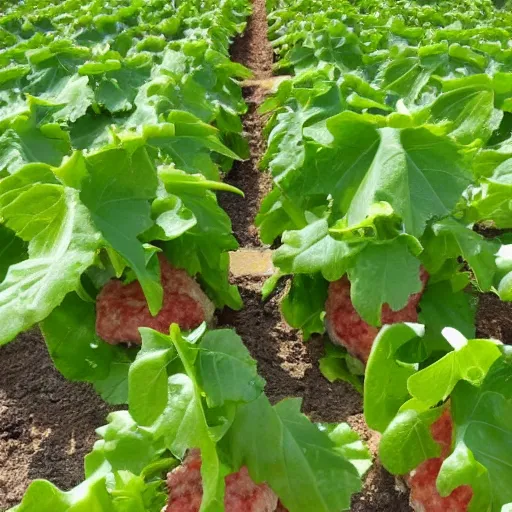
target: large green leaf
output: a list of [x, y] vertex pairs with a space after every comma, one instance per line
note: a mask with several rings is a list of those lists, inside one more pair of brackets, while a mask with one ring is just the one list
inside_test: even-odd
[[396, 353], [400, 347], [424, 334], [424, 326], [401, 324], [396, 324], [391, 326], [384, 326], [374, 342], [367, 366], [364, 387], [364, 408], [366, 421], [370, 428], [383, 432], [395, 417], [402, 404], [408, 400], [410, 396], [407, 387], [407, 382], [410, 376], [416, 372], [414, 365], [402, 363], [396, 360]]
[[443, 328], [450, 327], [456, 329], [469, 339], [475, 338], [476, 331], [475, 326], [476, 304], [476, 298], [463, 290], [454, 290], [449, 281], [443, 281], [436, 283], [429, 282], [419, 304], [418, 321], [426, 326], [425, 336], [421, 340], [425, 346], [425, 355], [441, 347], [448, 348], [441, 335]]
[[63, 80], [54, 90], [48, 89], [40, 96], [47, 99], [32, 99], [33, 103], [42, 107], [50, 109], [49, 120], [56, 122], [66, 122], [73, 123], [86, 114], [87, 109], [91, 106], [94, 96], [92, 89], [88, 85], [88, 78], [83, 76], [73, 75], [67, 79]]
[[77, 71], [78, 67], [91, 52], [85, 47], [72, 46], [69, 41], [62, 40], [51, 44], [47, 47], [31, 51], [27, 55], [32, 66], [32, 72], [28, 77], [28, 84], [24, 88], [24, 92], [43, 100], [49, 105], [53, 105], [57, 107], [52, 114], [53, 121], [68, 121], [73, 122], [85, 114], [87, 109], [93, 102], [94, 94], [88, 83], [88, 77], [78, 75]]
[[67, 379], [92, 382], [106, 378], [112, 361], [116, 352], [124, 349], [107, 344], [97, 336], [95, 328], [96, 316], [95, 308], [93, 302], [84, 302], [75, 292], [66, 296], [64, 300], [40, 325], [51, 357], [56, 367]]
[[[361, 484], [355, 467], [339, 452], [333, 450], [334, 445], [327, 435], [316, 428], [300, 412], [301, 399], [287, 399], [272, 407], [266, 397], [262, 396], [256, 400], [241, 407], [237, 412], [235, 420], [224, 441], [224, 449], [228, 451], [236, 467], [246, 465], [251, 476], [256, 482], [266, 481], [279, 496], [284, 506], [291, 512], [299, 512], [305, 510], [332, 511], [344, 510], [350, 508], [350, 495], [360, 489]], [[267, 447], [262, 451], [261, 446]]]
[[478, 221], [492, 221], [498, 228], [512, 228], [512, 159], [509, 159], [496, 167], [491, 176], [482, 179], [481, 184], [470, 204], [470, 212], [471, 220]]
[[446, 400], [450, 395], [458, 382], [464, 380], [476, 386], [480, 384], [491, 366], [500, 355], [500, 351], [496, 344], [488, 340], [468, 340], [465, 344], [448, 353], [444, 357], [413, 375], [408, 379], [407, 387], [411, 395], [429, 407]]
[[35, 119], [21, 116], [12, 121], [9, 128], [0, 136], [0, 170], [6, 170], [12, 174], [21, 168], [24, 164], [40, 162], [59, 167], [63, 158], [70, 150], [69, 137], [58, 125], [46, 125], [39, 127], [35, 124]]
[[282, 301], [281, 306], [283, 315], [289, 325], [295, 328], [302, 330], [304, 339], [308, 340], [313, 333], [317, 333], [322, 334], [325, 330], [323, 321], [325, 307], [325, 303], [327, 296], [328, 283], [320, 274], [306, 275], [299, 274], [294, 277], [288, 292]]
[[351, 260], [364, 245], [352, 246], [342, 241], [338, 241], [330, 235], [328, 222], [324, 219], [315, 220], [302, 229], [285, 232], [282, 239], [283, 245], [274, 253], [273, 260], [275, 265], [284, 273], [310, 273], [321, 272], [324, 277], [331, 281], [339, 279], [348, 270]]
[[168, 383], [167, 366], [177, 355], [176, 350], [169, 337], [148, 328], [141, 328], [142, 346], [136, 358], [129, 371], [129, 399], [130, 413], [137, 422], [142, 425], [151, 425], [164, 410], [168, 400]]
[[98, 476], [92, 477], [79, 486], [68, 492], [62, 491], [49, 482], [42, 480], [35, 480], [29, 487], [20, 505], [14, 509], [17, 512], [27, 512], [37, 510], [44, 512], [66, 512], [72, 510], [79, 512], [115, 512], [115, 510], [110, 502], [109, 496], [105, 486], [104, 475], [98, 472]]
[[[101, 242], [101, 236], [94, 226], [89, 213], [80, 200], [76, 190], [49, 181], [49, 169], [45, 166], [26, 166], [13, 176], [3, 180], [0, 186], [0, 208], [7, 227], [11, 229], [22, 239], [29, 242], [28, 250], [29, 258], [10, 267], [4, 280], [0, 286], [0, 311], [5, 320], [0, 331], [0, 341], [4, 343], [11, 340], [15, 335], [47, 317], [62, 301], [66, 294], [79, 288], [81, 274], [92, 265]], [[38, 175], [42, 181], [38, 182], [33, 179]]]
[[[471, 178], [458, 151], [457, 146], [445, 138], [437, 136], [423, 128], [399, 130], [390, 128], [384, 128], [379, 131], [379, 146], [370, 167], [357, 179], [355, 192], [352, 197], [347, 212], [349, 225], [363, 221], [372, 203], [379, 201], [388, 201], [393, 209], [403, 220], [407, 232], [417, 236], [422, 234], [428, 221], [434, 217], [441, 217], [450, 214], [465, 188], [469, 185]], [[342, 191], [342, 197], [347, 195]]]
[[502, 112], [494, 108], [494, 92], [489, 78], [486, 84], [482, 83], [475, 85], [467, 84], [463, 81], [454, 81], [458, 87], [451, 86], [450, 82], [446, 82], [446, 86], [450, 85], [450, 90], [440, 95], [428, 109], [430, 113], [429, 121], [436, 123], [450, 123], [450, 135], [463, 144], [469, 144], [478, 139], [485, 144], [495, 129], [497, 129], [503, 116]]
[[[182, 236], [171, 239], [164, 244], [164, 250], [174, 265], [186, 269], [191, 276], [198, 274], [202, 285], [210, 297], [219, 308], [226, 305], [233, 309], [240, 309], [242, 302], [237, 288], [229, 283], [229, 257], [227, 251], [238, 249], [238, 244], [232, 233], [231, 220], [224, 210], [220, 207], [212, 190], [224, 190], [238, 192], [235, 188], [223, 183], [207, 180], [200, 175], [191, 175], [168, 168], [159, 170], [159, 175], [168, 193], [179, 195], [183, 206], [189, 213], [186, 218], [191, 214], [195, 222]], [[180, 221], [174, 225], [182, 224]]]
[[364, 248], [358, 256], [348, 273], [351, 283], [351, 298], [355, 308], [364, 320], [373, 325], [381, 325], [381, 313], [383, 304], [388, 304], [392, 310], [397, 311], [405, 307], [411, 294], [419, 292], [422, 288], [422, 284], [420, 280], [420, 262], [411, 251], [411, 242], [408, 236], [402, 235], [392, 241], [380, 244], [371, 244]]
[[107, 148], [91, 154], [86, 159], [88, 178], [83, 182], [80, 196], [82, 201], [90, 209], [92, 219], [106, 241], [128, 262], [135, 273], [144, 291], [151, 313], [156, 314], [162, 305], [163, 293], [158, 277], [147, 270], [143, 245], [136, 237], [153, 225], [150, 213], [150, 200], [155, 197], [158, 183], [156, 170], [144, 147], [136, 147], [133, 151], [122, 147], [116, 148]]
[[406, 409], [398, 414], [387, 427], [381, 439], [379, 446], [379, 456], [385, 468], [393, 474], [404, 475], [416, 468], [425, 460], [440, 456], [440, 447], [432, 437], [430, 427], [439, 417], [442, 410], [435, 410], [417, 411], [413, 409]]
[[177, 168], [192, 174], [197, 173], [203, 174], [208, 179], [218, 180], [219, 176], [218, 167], [212, 162], [211, 153], [215, 152], [233, 159], [240, 158], [219, 141], [219, 133], [214, 127], [202, 122], [194, 116], [185, 112], [175, 111], [168, 116], [168, 123], [144, 127], [144, 135], [149, 145], [158, 149], [163, 159], [175, 164]]
[[132, 108], [137, 92], [142, 85], [148, 80], [152, 69], [152, 64], [151, 60], [147, 54], [140, 54], [131, 59], [125, 59], [118, 69], [105, 69], [100, 73], [98, 68], [88, 69], [86, 64], [80, 68], [79, 73], [90, 75], [90, 81], [94, 82], [95, 86], [94, 91], [94, 96], [97, 103], [103, 106], [112, 113], [129, 110]]
[[257, 373], [256, 364], [239, 337], [230, 329], [220, 329], [206, 333], [201, 342], [197, 361], [198, 369], [198, 383], [206, 394], [208, 407], [219, 407], [224, 405], [228, 402], [245, 403], [256, 399], [262, 394], [265, 382]]
[[305, 195], [321, 194], [334, 196], [335, 207], [347, 216], [347, 226], [356, 225], [364, 221], [369, 214], [373, 205], [382, 201], [389, 203], [396, 214], [400, 216], [408, 233], [417, 236], [422, 234], [428, 221], [435, 217], [443, 217], [451, 213], [463, 192], [471, 182], [471, 176], [464, 158], [456, 144], [446, 136], [436, 135], [425, 127], [398, 129], [383, 126], [385, 119], [345, 112], [327, 120], [327, 127], [334, 139], [329, 144], [319, 147], [317, 143], [307, 143], [305, 164], [296, 172], [288, 174], [281, 186], [289, 194], [299, 199]]
[[462, 256], [468, 263], [480, 288], [485, 291], [490, 290], [496, 271], [495, 255], [498, 249], [498, 245], [495, 241], [486, 239], [468, 227], [452, 218], [448, 218], [437, 222], [432, 225], [432, 232], [428, 232], [423, 241], [425, 248], [424, 261], [428, 270], [435, 273], [440, 270], [447, 259], [456, 259]]

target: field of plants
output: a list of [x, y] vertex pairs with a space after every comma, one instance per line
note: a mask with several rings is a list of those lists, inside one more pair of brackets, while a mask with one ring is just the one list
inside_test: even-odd
[[479, 0], [94, 0], [10, 0], [0, 8], [0, 510], [15, 512], [440, 512], [512, 512], [512, 21], [512, 4]]

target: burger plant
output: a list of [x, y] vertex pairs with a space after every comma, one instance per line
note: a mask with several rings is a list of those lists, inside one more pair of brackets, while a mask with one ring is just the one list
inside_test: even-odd
[[[0, 329], [2, 342], [10, 341], [17, 334], [40, 322], [51, 355], [58, 369], [69, 379], [93, 382], [107, 400], [117, 403], [126, 402], [126, 375], [134, 353], [119, 346], [110, 346], [100, 336], [111, 342], [141, 342], [136, 328], [151, 320], [165, 332], [172, 321], [184, 320], [184, 327], [191, 328], [211, 319], [214, 307], [242, 307], [238, 290], [228, 282], [228, 249], [237, 248], [229, 218], [217, 203], [214, 190], [236, 190], [218, 181], [179, 170], [172, 165], [159, 165], [151, 155], [161, 145], [174, 144], [176, 123], [144, 128], [143, 135], [119, 134], [113, 143], [87, 154], [75, 153], [59, 167], [42, 164], [26, 164], [0, 182], [0, 206], [4, 223], [2, 229], [11, 258], [0, 287], [0, 308], [6, 320]], [[174, 113], [174, 119], [185, 123], [186, 130], [194, 126], [215, 140], [214, 129], [182, 113]], [[208, 297], [191, 277], [197, 275]]]
[[364, 403], [365, 417], [369, 427], [382, 433], [379, 448], [379, 458], [386, 469], [402, 477], [410, 487], [411, 504], [415, 510], [436, 511], [446, 510], [477, 511], [502, 511], [512, 502], [512, 493], [509, 485], [512, 439], [512, 351], [495, 340], [467, 339], [459, 332], [451, 328], [444, 329], [443, 334], [451, 350], [447, 352], [422, 351], [419, 347], [427, 345], [425, 327], [418, 324], [398, 324], [383, 328], [374, 343], [366, 370], [364, 389]]
[[271, 116], [267, 126], [268, 148], [261, 165], [273, 175], [274, 187], [264, 200], [256, 220], [264, 243], [275, 244], [274, 261], [278, 271], [263, 290], [269, 294], [280, 277], [291, 277], [288, 291], [282, 302], [282, 312], [290, 325], [302, 329], [306, 340], [312, 334], [327, 331], [333, 341], [346, 347], [350, 355], [331, 349], [322, 363], [325, 375], [350, 378], [347, 373], [363, 371], [359, 362], [365, 362], [381, 325], [404, 321], [426, 323], [428, 337], [447, 325], [457, 328], [470, 338], [474, 336], [474, 292], [494, 292], [503, 300], [510, 300], [510, 253], [506, 234], [490, 239], [481, 234], [512, 227], [510, 125], [511, 74], [508, 48], [510, 12], [496, 9], [491, 2], [464, 3], [438, 2], [435, 9], [422, 3], [369, 1], [355, 5], [349, 2], [314, 1], [290, 2], [283, 0], [269, 2], [270, 33], [278, 59], [276, 68], [295, 75], [284, 81], [260, 109]]
[[159, 512], [165, 507], [169, 512], [185, 510], [258, 512], [315, 510], [337, 512], [350, 508], [350, 495], [361, 489], [361, 477], [371, 464], [371, 455], [347, 424], [313, 424], [300, 411], [301, 399], [286, 399], [272, 406], [263, 391], [265, 381], [256, 373], [256, 364], [238, 336], [231, 330], [206, 331], [205, 324], [186, 335], [173, 323], [169, 335], [141, 327], [142, 346], [129, 372], [129, 409], [110, 414], [108, 424], [97, 431], [100, 438], [85, 460], [85, 481], [70, 491], [61, 491], [47, 481], [37, 480], [30, 485], [22, 501], [12, 512], [52, 512], [68, 510], [113, 511], [125, 510]]
[[276, 70], [291, 74], [260, 109], [271, 117], [267, 126], [268, 148], [261, 165], [273, 175], [274, 187], [263, 202], [257, 220], [263, 241], [274, 246], [275, 275], [265, 284], [264, 295], [271, 293], [279, 279], [287, 277], [289, 283], [280, 307], [289, 325], [303, 330], [304, 338], [326, 331], [338, 348], [328, 344], [319, 368], [329, 380], [347, 380], [363, 393], [367, 425], [382, 434], [379, 455], [385, 467], [410, 487], [411, 505], [420, 512], [506, 510], [512, 500], [509, 489], [512, 372], [508, 350], [491, 340], [475, 340], [475, 314], [478, 292], [489, 292], [511, 301], [510, 237], [505, 232], [512, 227], [510, 125], [510, 11], [496, 9], [492, 2], [437, 2], [435, 8], [425, 3], [370, 1], [357, 3], [324, 0], [268, 1], [270, 34], [277, 57]]
[[[334, 341], [342, 342], [351, 353], [364, 362], [368, 357], [372, 341], [383, 323], [418, 320], [417, 306], [421, 312], [419, 318], [427, 327], [453, 325], [470, 337], [474, 335], [473, 321], [474, 303], [467, 290], [494, 291], [507, 300], [508, 248], [500, 238], [489, 240], [474, 230], [475, 220], [482, 223], [494, 220], [479, 213], [479, 200], [473, 199], [481, 192], [482, 182], [475, 178], [474, 166], [483, 158], [478, 150], [460, 145], [446, 131], [446, 125], [416, 123], [428, 114], [424, 112], [383, 116], [346, 112], [328, 118], [323, 126], [304, 138], [304, 162], [277, 177], [275, 190], [266, 198], [259, 216], [262, 237], [268, 242], [281, 233], [281, 245], [274, 253], [274, 262], [279, 272], [277, 276], [292, 275], [291, 287], [282, 304], [284, 316], [292, 326], [303, 329], [306, 338], [313, 333], [323, 333], [326, 327]], [[508, 227], [511, 222], [505, 211], [509, 206], [496, 194], [495, 207], [505, 218], [498, 225]], [[510, 163], [507, 159], [493, 171], [493, 177], [506, 173]], [[452, 317], [444, 322], [438, 317], [444, 308], [452, 310]], [[286, 226], [299, 228], [279, 232]], [[500, 189], [500, 195], [508, 189], [508, 185]], [[446, 102], [442, 94], [439, 101]]]
[[142, 324], [166, 332], [173, 321], [188, 329], [212, 320], [215, 308], [243, 306], [237, 289], [229, 283], [229, 251], [237, 248], [229, 217], [217, 202], [216, 191], [241, 192], [221, 182], [222, 176], [247, 150], [239, 117], [246, 109], [238, 80], [250, 76], [250, 71], [229, 59], [228, 50], [232, 38], [243, 30], [251, 6], [244, 0], [219, 2], [190, 0], [173, 2], [116, 0], [110, 3], [65, 1], [56, 3], [35, 1], [7, 6], [0, 22], [2, 41], [0, 84], [0, 237], [3, 249], [0, 255], [0, 346], [13, 340], [19, 334], [39, 324], [56, 367], [69, 379], [91, 382], [104, 398], [111, 403], [126, 403], [128, 368], [138, 349], [125, 346], [141, 344], [138, 329]]

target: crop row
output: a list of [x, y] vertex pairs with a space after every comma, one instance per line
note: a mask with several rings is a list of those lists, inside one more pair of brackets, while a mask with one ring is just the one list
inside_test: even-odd
[[[395, 1], [268, 0], [269, 32], [277, 57], [276, 72], [291, 74], [264, 103], [260, 111], [271, 114], [267, 128], [268, 148], [261, 165], [273, 175], [274, 187], [264, 200], [257, 221], [263, 242], [279, 245], [272, 256], [278, 272], [265, 284], [265, 294], [271, 293], [278, 280], [288, 275], [291, 281], [281, 309], [290, 326], [302, 329], [305, 337], [327, 331], [335, 346], [329, 345], [320, 367], [328, 380], [344, 379], [364, 392], [364, 413], [369, 427], [383, 433], [379, 453], [384, 466], [393, 473], [404, 477], [411, 489], [411, 504], [416, 510], [500, 510], [512, 501], [506, 482], [510, 477], [512, 370], [509, 350], [498, 342], [475, 339], [475, 312], [480, 292], [490, 292], [509, 302], [512, 298], [512, 246], [506, 230], [512, 228], [512, 53], [509, 46], [512, 14], [495, 8], [491, 1], [459, 2], [444, 0], [434, 3]], [[486, 232], [499, 232], [495, 238], [484, 237]]]
[[[238, 248], [228, 216], [218, 205], [213, 190], [222, 189], [240, 192], [221, 183], [220, 177], [246, 150], [239, 115], [246, 110], [236, 78], [248, 76], [249, 70], [230, 61], [227, 52], [230, 39], [243, 29], [248, 9], [246, 2], [180, 2], [175, 8], [164, 2], [94, 2], [82, 5], [69, 1], [37, 8], [37, 2], [17, 6], [0, 21], [5, 34], [0, 59], [5, 65], [0, 73], [0, 167], [4, 177], [0, 185], [1, 237], [5, 248], [1, 258], [0, 313], [6, 320], [0, 329], [0, 344], [40, 322], [56, 366], [70, 379], [92, 381], [107, 400], [120, 403], [125, 400], [127, 367], [134, 356], [129, 351], [102, 343], [95, 333], [95, 299], [100, 289], [113, 277], [139, 281], [153, 315], [162, 308], [163, 294], [156, 252], [162, 252], [171, 263], [196, 277], [216, 307], [242, 307], [237, 289], [228, 283], [228, 251]], [[82, 335], [70, 340], [68, 335], [80, 327]]]

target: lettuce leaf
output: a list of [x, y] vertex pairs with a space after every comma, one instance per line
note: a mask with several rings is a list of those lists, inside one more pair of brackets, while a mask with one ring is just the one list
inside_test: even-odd
[[451, 400], [451, 406], [454, 422], [455, 444], [453, 452], [444, 462], [438, 478], [438, 487], [441, 495], [447, 495], [457, 486], [466, 484], [471, 485], [474, 491], [474, 497], [468, 510], [474, 511], [485, 509], [498, 511], [512, 500], [512, 495], [508, 484], [511, 464], [512, 398], [510, 382], [512, 377], [512, 364], [510, 358], [501, 357], [492, 365], [480, 386], [476, 386], [461, 381], [454, 390]]
[[94, 261], [103, 238], [96, 229], [89, 212], [79, 199], [78, 191], [57, 183], [48, 165], [26, 165], [14, 175], [0, 182], [0, 211], [8, 228], [12, 230], [23, 240], [27, 242], [29, 259], [10, 265], [4, 280], [0, 285], [0, 310], [5, 319], [0, 330], [0, 342], [5, 343], [21, 332], [47, 317], [62, 301], [67, 294], [80, 288], [80, 276]]

